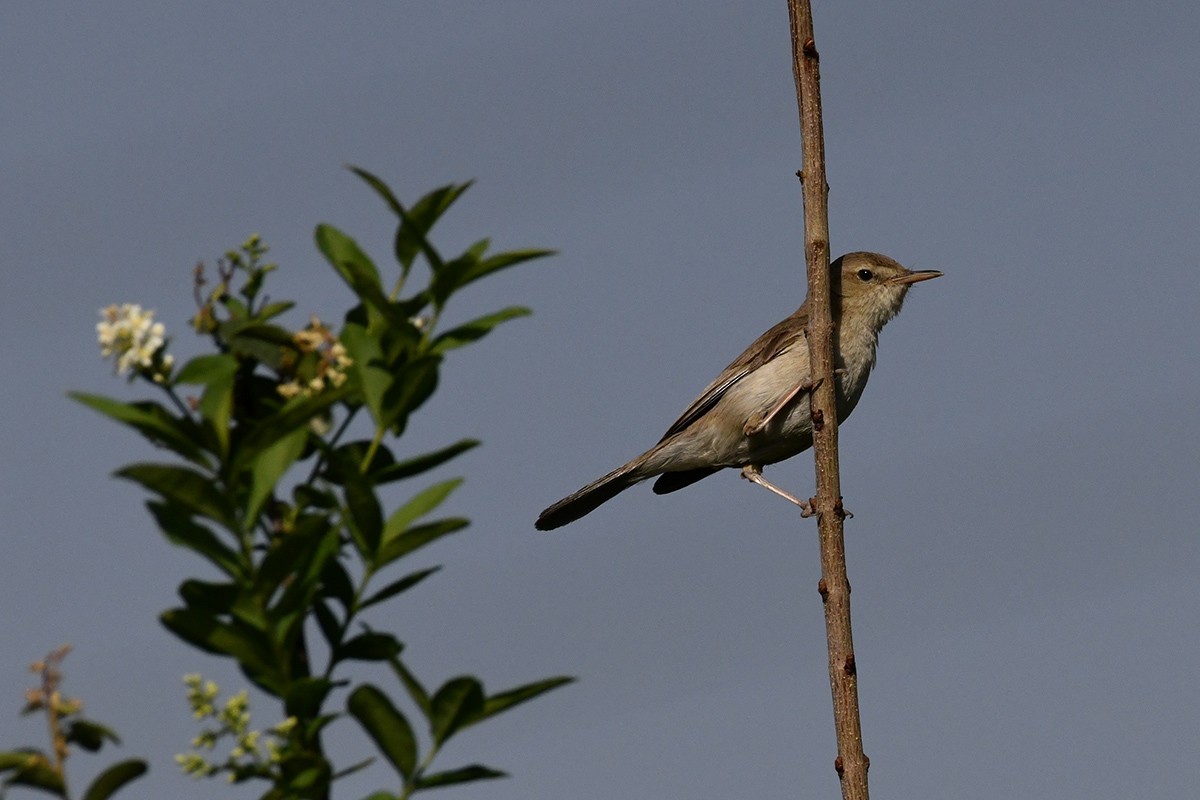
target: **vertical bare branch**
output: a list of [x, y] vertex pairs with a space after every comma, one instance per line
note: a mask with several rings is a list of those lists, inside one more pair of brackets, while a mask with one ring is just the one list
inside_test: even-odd
[[818, 514], [822, 576], [818, 587], [824, 603], [829, 659], [829, 668], [838, 752], [835, 765], [840, 778], [843, 800], [868, 800], [867, 761], [862, 745], [850, 611], [850, 588], [846, 572], [843, 525], [845, 515], [841, 499], [832, 339], [834, 327], [830, 303], [828, 210], [820, 90], [819, 58], [814, 39], [810, 0], [788, 0], [793, 54], [793, 64], [801, 126], [803, 157], [802, 179], [810, 320], [808, 332], [812, 373], [816, 386], [812, 396], [817, 492], [814, 504]]

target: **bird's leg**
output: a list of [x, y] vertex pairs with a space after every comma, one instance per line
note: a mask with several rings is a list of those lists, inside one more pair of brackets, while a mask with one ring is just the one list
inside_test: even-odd
[[764, 415], [761, 411], [753, 413], [746, 422], [743, 431], [746, 436], [753, 436], [763, 431], [773, 418], [777, 415], [801, 392], [810, 391], [815, 387], [811, 381], [804, 381], [793, 388], [772, 408]]
[[[752, 436], [762, 432], [774, 417], [778, 414], [799, 394], [803, 392], [812, 391], [819, 383], [806, 380], [793, 388], [773, 407], [765, 415], [760, 412], [753, 413], [745, 424], [743, 431], [746, 436]], [[846, 374], [846, 369], [839, 368], [834, 370], [834, 374], [838, 376]]]
[[749, 464], [743, 467], [741, 473], [742, 477], [765, 488], [800, 507], [802, 517], [811, 517], [815, 512], [811, 505], [806, 501], [800, 499], [769, 482], [762, 476], [761, 469], [758, 465]]

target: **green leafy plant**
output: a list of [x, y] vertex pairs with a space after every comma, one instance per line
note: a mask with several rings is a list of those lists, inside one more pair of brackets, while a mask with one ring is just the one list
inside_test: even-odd
[[[368, 624], [363, 612], [400, 597], [439, 569], [395, 570], [415, 551], [467, 527], [466, 518], [432, 515], [463, 482], [459, 477], [423, 487], [393, 511], [385, 510], [380, 487], [420, 476], [480, 444], [465, 438], [429, 453], [407, 454], [398, 445], [414, 414], [436, 390], [441, 362], [454, 350], [476, 342], [502, 322], [530, 313], [514, 306], [442, 330], [442, 314], [456, 292], [501, 270], [548, 255], [544, 249], [491, 253], [486, 239], [447, 259], [429, 239], [430, 230], [470, 184], [446, 185], [406, 207], [380, 179], [353, 167], [397, 216], [392, 284], [353, 239], [329, 224], [316, 227], [316, 246], [353, 293], [353, 304], [336, 330], [315, 318], [298, 331], [279, 321], [295, 304], [267, 299], [264, 286], [275, 265], [265, 261], [267, 249], [256, 236], [220, 261], [214, 287], [197, 267], [195, 331], [211, 340], [213, 350], [176, 367], [163, 326], [139, 306], [109, 307], [97, 329], [103, 353], [115, 360], [117, 371], [156, 387], [163, 399], [126, 402], [81, 392], [71, 395], [85, 405], [132, 428], [178, 458], [170, 463], [134, 463], [116, 472], [154, 495], [147, 505], [164, 536], [208, 561], [221, 574], [218, 580], [188, 579], [178, 588], [183, 604], [162, 614], [162, 622], [176, 636], [200, 650], [234, 659], [249, 681], [281, 704], [288, 726], [273, 733], [278, 740], [269, 758], [193, 767], [191, 774], [227, 772], [234, 781], [257, 779], [272, 783], [264, 798], [327, 798], [333, 782], [370, 762], [336, 768], [321, 746], [323, 728], [347, 717], [357, 722], [398, 775], [397, 790], [375, 793], [371, 799], [405, 798], [423, 789], [501, 776], [497, 769], [475, 764], [434, 773], [431, 764], [444, 743], [463, 730], [572, 680], [557, 676], [491, 695], [474, 676], [458, 676], [429, 691], [404, 664], [400, 638]], [[381, 662], [389, 667], [413, 710], [406, 716], [387, 691], [350, 675], [353, 662]], [[405, 294], [421, 261], [428, 267], [426, 284]], [[423, 717], [428, 736], [419, 737], [409, 715]], [[305, 638], [315, 628], [323, 640], [318, 647]], [[230, 718], [220, 730], [241, 737]], [[345, 712], [334, 705], [345, 694]]]
[[[49, 752], [33, 748], [24, 748], [0, 753], [0, 798], [4, 797], [11, 786], [34, 788], [67, 800], [71, 798], [65, 766], [73, 747], [96, 753], [107, 743], [120, 744], [115, 731], [99, 723], [82, 716], [83, 702], [66, 696], [61, 691], [62, 677], [61, 665], [71, 648], [65, 644], [31, 665], [31, 670], [39, 675], [39, 684], [26, 692], [23, 715], [45, 714], [51, 743]], [[127, 784], [147, 772], [147, 765], [141, 760], [131, 759], [116, 763], [101, 772], [83, 793], [82, 800], [106, 800]]]

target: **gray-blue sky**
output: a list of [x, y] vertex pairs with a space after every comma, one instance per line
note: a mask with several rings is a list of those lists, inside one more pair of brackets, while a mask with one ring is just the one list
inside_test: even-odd
[[[802, 299], [799, 153], [785, 4], [528, 1], [499, 3], [285, 4], [6, 3], [0, 13], [0, 200], [5, 394], [1, 614], [0, 748], [38, 738], [42, 727], [15, 717], [27, 662], [65, 640], [75, 643], [67, 683], [154, 768], [130, 796], [211, 797], [176, 774], [170, 759], [191, 737], [179, 676], [199, 669], [235, 689], [237, 675], [177, 643], [153, 621], [194, 563], [155, 534], [136, 489], [106, 477], [115, 466], [152, 455], [131, 435], [63, 399], [68, 387], [122, 394], [93, 345], [96, 308], [130, 300], [155, 308], [188, 355], [189, 269], [260, 231], [283, 266], [274, 293], [299, 297], [301, 309], [334, 314], [348, 298], [310, 244], [316, 222], [337, 223], [383, 259], [391, 229], [386, 209], [340, 165], [358, 162], [390, 180], [404, 197], [465, 177], [479, 180], [439, 233], [449, 248], [488, 234], [501, 246], [555, 246], [561, 256], [496, 279], [462, 299], [461, 316], [523, 302], [537, 311], [454, 360], [414, 436], [414, 448], [477, 434], [486, 444], [454, 466], [469, 479], [453, 505], [477, 525], [425, 558], [447, 569], [392, 615], [415, 668], [431, 678], [472, 670], [496, 688], [552, 673], [580, 674], [582, 682], [468, 735], [445, 759], [491, 762], [514, 773], [509, 781], [451, 792], [464, 798], [780, 798], [836, 795], [814, 525], [729, 472], [668, 498], [635, 489], [565, 531], [537, 535], [531, 522], [542, 507], [646, 448], [719, 368]], [[834, 250], [875, 249], [948, 276], [917, 288], [882, 338], [879, 367], [842, 440], [866, 747], [880, 796], [979, 798], [1189, 796], [1197, 784], [1200, 570], [1196, 334], [1200, 10], [1193, 4], [879, 2], [818, 4]], [[812, 461], [805, 455], [769, 472], [806, 492]], [[383, 769], [347, 786], [347, 798], [384, 784]]]

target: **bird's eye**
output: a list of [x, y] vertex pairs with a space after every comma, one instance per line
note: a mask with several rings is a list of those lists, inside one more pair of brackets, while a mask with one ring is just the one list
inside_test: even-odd
[[858, 278], [862, 281], [867, 282], [871, 281], [874, 276], [872, 271], [868, 269], [860, 269], [857, 273]]

